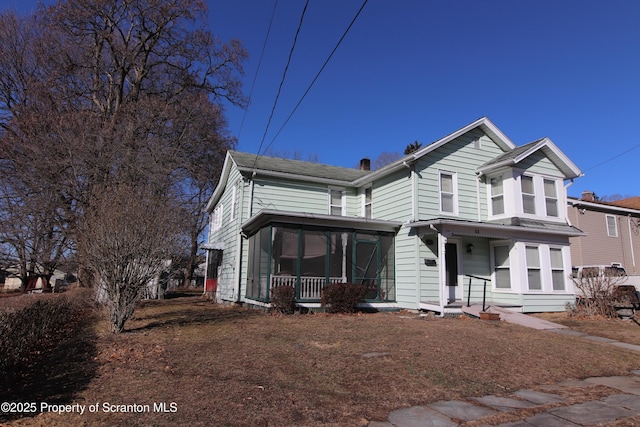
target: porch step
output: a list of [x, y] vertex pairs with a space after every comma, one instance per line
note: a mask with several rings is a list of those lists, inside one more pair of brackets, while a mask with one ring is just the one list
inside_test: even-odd
[[[516, 312], [503, 308], [491, 306], [485, 311], [500, 314], [500, 319], [509, 323], [513, 323], [539, 330], [562, 329], [567, 327], [566, 326], [544, 320], [521, 313]], [[474, 304], [469, 307], [463, 306], [462, 311], [466, 314], [480, 318], [480, 311], [482, 311], [482, 305], [478, 304]]]

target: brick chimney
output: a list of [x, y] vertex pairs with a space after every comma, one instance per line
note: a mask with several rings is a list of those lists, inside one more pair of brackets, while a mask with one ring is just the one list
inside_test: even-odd
[[369, 158], [362, 158], [360, 161], [360, 170], [365, 171], [370, 171], [371, 162]]
[[595, 202], [596, 200], [595, 193], [589, 190], [584, 190], [586, 191], [583, 191], [581, 196], [581, 200], [591, 202]]

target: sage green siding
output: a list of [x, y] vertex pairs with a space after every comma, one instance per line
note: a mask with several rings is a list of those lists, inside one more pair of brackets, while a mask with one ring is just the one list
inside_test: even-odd
[[516, 165], [517, 168], [521, 168], [528, 172], [555, 177], [562, 177], [563, 175], [561, 171], [553, 164], [549, 158], [544, 155], [541, 151], [538, 151], [529, 156], [521, 162]]
[[[209, 243], [221, 243], [224, 247], [222, 261], [220, 268], [220, 274], [218, 278], [218, 293], [219, 297], [225, 300], [233, 300], [238, 296], [235, 295], [236, 283], [239, 278], [236, 270], [237, 268], [238, 246], [240, 239], [240, 226], [246, 216], [247, 208], [247, 203], [242, 199], [246, 199], [247, 188], [248, 188], [241, 175], [235, 167], [232, 167], [229, 174], [228, 183], [221, 197], [215, 207], [222, 206], [223, 213], [222, 218], [222, 227], [216, 231], [210, 231], [209, 238]], [[232, 218], [232, 199], [235, 186], [237, 214], [235, 219]]]
[[309, 183], [302, 183], [291, 181], [281, 181], [267, 180], [258, 178], [254, 180], [253, 197], [253, 207], [252, 212], [254, 215], [263, 209], [272, 209], [296, 212], [305, 212], [319, 214], [327, 214], [329, 205], [328, 192], [328, 187], [325, 185], [316, 185]]
[[411, 219], [412, 213], [412, 205], [411, 172], [407, 169], [395, 173], [378, 180], [374, 184], [372, 191], [373, 217], [379, 219], [404, 222]]
[[[479, 166], [503, 153], [502, 149], [480, 130], [476, 129], [449, 142], [423, 157], [417, 162], [416, 169], [419, 175], [418, 194], [418, 199], [420, 219], [428, 219], [438, 217], [453, 217], [468, 220], [478, 220], [478, 203], [480, 203], [482, 218], [486, 218], [486, 191], [483, 184], [478, 192], [477, 178], [475, 171]], [[440, 212], [439, 175], [440, 171], [456, 173], [457, 181], [458, 216]]]

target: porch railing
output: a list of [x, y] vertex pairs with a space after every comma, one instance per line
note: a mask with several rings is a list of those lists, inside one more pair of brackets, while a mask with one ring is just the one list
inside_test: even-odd
[[483, 282], [483, 289], [482, 306], [482, 310], [486, 312], [486, 292], [487, 282], [491, 279], [470, 275], [464, 275], [469, 278], [468, 287], [467, 307], [469, 307], [471, 303], [470, 304], [471, 298], [471, 289], [472, 277], [473, 279], [482, 280]]
[[[299, 299], [302, 300], [320, 300], [322, 288], [327, 284], [326, 277], [312, 276], [300, 276]], [[275, 275], [271, 277], [271, 287], [290, 286], [296, 287], [297, 280], [297, 276], [285, 275]], [[328, 283], [340, 283], [344, 282], [343, 277], [330, 277]]]

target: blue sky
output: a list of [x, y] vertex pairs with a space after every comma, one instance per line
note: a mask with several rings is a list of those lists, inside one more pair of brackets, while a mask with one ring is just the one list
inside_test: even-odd
[[[585, 189], [600, 195], [640, 195], [639, 163], [640, 141], [636, 127], [640, 122], [640, 6], [637, 0], [584, 1], [568, 0], [476, 1], [369, 0], [360, 16], [293, 116], [274, 141], [276, 134], [294, 108], [362, 4], [363, 0], [310, 0], [280, 97], [262, 149], [316, 155], [322, 163], [352, 167], [363, 157], [375, 158], [382, 152], [402, 152], [406, 145], [416, 140], [426, 145], [485, 115], [519, 146], [545, 136], [553, 140], [586, 174], [567, 189], [570, 196], [578, 196]], [[278, 0], [274, 21], [247, 112], [227, 105], [230, 132], [239, 137], [239, 150], [258, 152], [304, 5], [305, 0]], [[251, 57], [245, 64], [245, 91], [248, 96], [254, 79], [275, 0], [208, 0], [211, 29], [224, 40], [238, 37], [249, 51]], [[22, 0], [5, 0], [3, 8], [27, 10], [36, 3]]]

